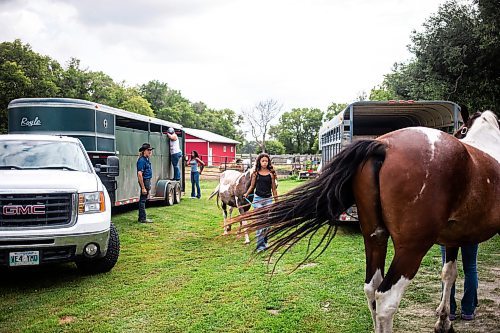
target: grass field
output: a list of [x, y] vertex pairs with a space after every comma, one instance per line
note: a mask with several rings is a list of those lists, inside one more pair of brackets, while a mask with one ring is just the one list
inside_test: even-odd
[[[93, 276], [81, 276], [73, 264], [58, 265], [12, 271], [1, 271], [0, 308], [0, 332], [353, 332], [372, 332], [372, 325], [363, 290], [364, 272], [364, 248], [361, 235], [355, 228], [342, 228], [327, 251], [318, 259], [289, 274], [305, 254], [306, 244], [300, 244], [278, 264], [276, 274], [272, 278], [263, 256], [252, 256], [253, 244], [245, 246], [242, 239], [231, 236], [221, 237], [222, 216], [214, 200], [208, 201], [208, 195], [216, 185], [216, 181], [202, 181], [202, 200], [183, 199], [181, 204], [172, 207], [148, 206], [148, 217], [155, 219], [153, 224], [137, 224], [137, 210], [131, 210], [115, 214], [113, 220], [119, 230], [121, 241], [121, 254], [118, 264], [110, 273]], [[425, 258], [420, 272], [403, 299], [400, 311], [396, 316], [395, 328], [398, 332], [429, 331], [435, 321], [433, 312], [438, 303], [440, 284], [440, 257], [438, 248], [434, 247]], [[480, 296], [479, 316], [486, 328], [495, 328], [500, 312], [498, 283], [500, 236], [480, 245], [480, 290], [489, 288], [490, 292]], [[294, 181], [280, 181], [279, 193], [285, 192], [300, 183]], [[479, 332], [475, 326], [457, 323], [462, 332]]]

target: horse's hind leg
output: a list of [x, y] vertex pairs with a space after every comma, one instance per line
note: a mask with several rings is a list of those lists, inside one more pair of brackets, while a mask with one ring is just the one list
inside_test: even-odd
[[384, 274], [385, 261], [387, 250], [387, 245], [389, 234], [385, 227], [381, 213], [380, 200], [377, 177], [379, 165], [372, 161], [366, 164], [367, 167], [361, 169], [358, 177], [356, 177], [353, 183], [353, 188], [357, 205], [358, 214], [364, 239], [366, 262], [366, 273], [364, 289], [374, 325], [376, 328], [376, 311], [375, 292], [383, 280]]
[[406, 289], [417, 272], [422, 259], [433, 244], [412, 243], [411, 240], [405, 240], [405, 242], [400, 242], [405, 245], [402, 247], [393, 239], [395, 246], [395, 253], [390, 267], [385, 277], [375, 293], [376, 305], [376, 328], [375, 332], [380, 333], [388, 333], [392, 332], [393, 322], [393, 317], [399, 306], [400, 301]]
[[385, 259], [387, 250], [387, 242], [388, 238], [387, 233], [381, 231], [382, 235], [374, 235], [378, 232], [376, 231], [369, 238], [365, 237], [366, 274], [365, 280], [364, 291], [366, 295], [368, 304], [372, 317], [374, 327], [376, 327], [376, 311], [375, 292], [383, 280], [384, 274]]
[[458, 248], [451, 248], [447, 247], [445, 257], [444, 264], [442, 270], [442, 274], [443, 288], [441, 301], [436, 311], [439, 318], [435, 325], [435, 332], [442, 333], [455, 332], [449, 319], [450, 311], [450, 299], [451, 291], [452, 287], [455, 282], [457, 275], [457, 264]]

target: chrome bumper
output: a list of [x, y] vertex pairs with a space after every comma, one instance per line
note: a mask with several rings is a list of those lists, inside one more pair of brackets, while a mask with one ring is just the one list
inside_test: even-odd
[[34, 236], [34, 235], [18, 237], [0, 237], [0, 250], [7, 250], [14, 249], [21, 250], [25, 249], [27, 250], [36, 248], [37, 249], [46, 249], [73, 246], [75, 247], [75, 256], [83, 256], [84, 246], [90, 243], [98, 244], [100, 252], [99, 256], [103, 256], [107, 253], [110, 229], [100, 232], [81, 234], [58, 235], [52, 236]]

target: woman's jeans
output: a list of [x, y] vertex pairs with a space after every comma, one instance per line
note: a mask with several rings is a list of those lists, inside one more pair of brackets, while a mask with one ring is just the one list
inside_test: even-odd
[[[461, 251], [464, 275], [464, 293], [461, 302], [461, 314], [471, 315], [473, 314], [478, 303], [477, 294], [478, 283], [477, 266], [477, 261], [478, 245], [460, 246]], [[457, 305], [455, 299], [455, 285], [454, 283], [451, 290], [450, 303], [450, 313], [455, 314]], [[444, 265], [445, 257], [445, 247], [441, 246], [442, 260]]]
[[[267, 237], [268, 228], [261, 228], [263, 229], [258, 229], [256, 232], [257, 243], [256, 248], [257, 251], [261, 251], [266, 249], [267, 248], [268, 236]], [[273, 198], [272, 197], [266, 198], [260, 197], [256, 195], [254, 195], [253, 204], [254, 209], [257, 209], [272, 204], [273, 200]]]
[[146, 194], [142, 194], [142, 189], [140, 188], [139, 208], [138, 215], [138, 220], [141, 221], [145, 221], [146, 219], [146, 213], [145, 206], [149, 193], [151, 186], [151, 179], [143, 179], [144, 185], [147, 191]]
[[172, 154], [171, 157], [171, 161], [174, 171], [174, 180], [178, 180], [177, 181], [181, 179], [181, 177], [179, 165], [179, 161], [182, 156], [182, 152], [178, 152], [180, 153]]
[[[195, 197], [200, 198], [201, 196], [200, 184], [199, 179], [200, 175], [198, 171], [194, 172], [191, 172], [191, 180], [192, 188], [191, 197]], [[196, 186], [197, 194], [196, 196], [195, 187]]]

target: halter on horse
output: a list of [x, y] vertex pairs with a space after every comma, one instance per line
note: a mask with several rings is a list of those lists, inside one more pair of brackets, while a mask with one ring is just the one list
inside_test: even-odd
[[[406, 128], [389, 133], [374, 140], [359, 140], [344, 150], [327, 166], [319, 177], [291, 191], [276, 203], [235, 219], [235, 222], [244, 219], [251, 222], [247, 227], [254, 229], [270, 227], [271, 255], [281, 248], [287, 250], [301, 239], [313, 236], [326, 225], [326, 230], [319, 243], [308, 255], [307, 259], [323, 245], [322, 254], [337, 232], [336, 217], [352, 205], [357, 205], [361, 229], [365, 245], [366, 265], [365, 292], [376, 332], [392, 332], [393, 318], [405, 290], [418, 271], [422, 259], [434, 243], [447, 246], [447, 262], [453, 254], [448, 252], [451, 248], [485, 241], [500, 232], [500, 132], [497, 119], [491, 111], [485, 111], [471, 125], [463, 142], [441, 131], [427, 128]], [[445, 284], [442, 302], [438, 308], [439, 319], [435, 327], [436, 332], [453, 332], [449, 317], [449, 289], [456, 278], [456, 266], [448, 263], [443, 268], [443, 280]], [[394, 244], [394, 257], [386, 273], [384, 269], [389, 236]], [[446, 273], [454, 270], [455, 276], [449, 274], [452, 278], [445, 278]]]

